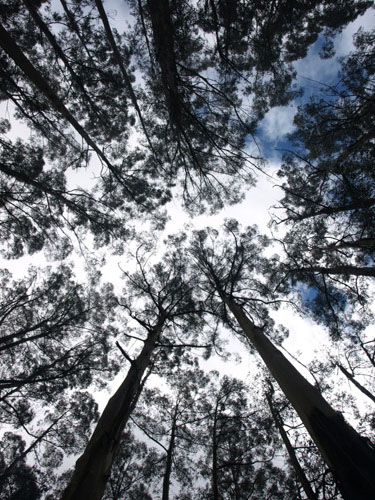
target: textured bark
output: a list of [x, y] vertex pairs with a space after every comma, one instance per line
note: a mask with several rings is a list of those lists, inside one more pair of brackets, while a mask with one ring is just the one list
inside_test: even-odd
[[122, 433], [129, 418], [133, 405], [133, 400], [139, 396], [138, 390], [141, 384], [142, 377], [150, 362], [151, 357], [162, 328], [163, 321], [161, 319], [157, 326], [150, 332], [138, 357], [132, 364], [124, 381], [108, 402], [100, 418], [93, 434], [83, 454], [76, 463], [76, 467], [70, 482], [62, 497], [62, 500], [100, 500], [104, 492], [110, 473], [115, 454], [121, 439]]
[[367, 440], [361, 437], [344, 419], [341, 414], [337, 413], [327, 402], [315, 387], [308, 382], [263, 333], [261, 329], [257, 327], [251, 322], [242, 309], [230, 297], [224, 297], [225, 302], [237, 320], [245, 334], [259, 354], [289, 401], [297, 412], [311, 437], [316, 444], [325, 460], [332, 470], [338, 482], [340, 490], [346, 500], [367, 500], [375, 497], [375, 450], [373, 445]]
[[336, 365], [347, 378], [364, 394], [375, 403], [375, 396], [357, 381], [351, 373], [347, 371], [345, 367], [339, 363], [336, 363]]
[[158, 61], [161, 73], [161, 78], [171, 120], [178, 129], [181, 124], [181, 107], [182, 103], [178, 87], [178, 75], [174, 51], [174, 33], [168, 0], [148, 0], [148, 7], [151, 19], [157, 61]]
[[318, 498], [311, 487], [310, 483], [305, 474], [301, 466], [295, 453], [294, 449], [284, 428], [283, 423], [279, 414], [276, 410], [273, 405], [271, 396], [268, 394], [266, 394], [266, 398], [272, 415], [276, 426], [279, 432], [287, 451], [292, 465], [307, 497], [310, 500], [318, 500]]

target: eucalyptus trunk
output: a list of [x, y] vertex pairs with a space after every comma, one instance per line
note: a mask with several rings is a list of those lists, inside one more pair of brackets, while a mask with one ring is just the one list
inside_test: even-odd
[[126, 377], [116, 392], [109, 400], [100, 418], [93, 434], [82, 456], [77, 460], [74, 472], [70, 482], [62, 497], [62, 500], [100, 500], [103, 494], [110, 475], [112, 464], [124, 429], [133, 408], [134, 399], [138, 398], [143, 374], [149, 365], [152, 354], [162, 329], [163, 322], [161, 319], [157, 326], [150, 331], [140, 354], [132, 363]]
[[212, 433], [212, 480], [213, 500], [219, 500], [218, 476], [218, 466], [217, 462], [218, 458], [217, 456], [218, 452], [217, 437], [217, 427], [218, 405], [218, 400], [216, 403], [214, 417]]
[[375, 277], [375, 267], [359, 267], [347, 265], [338, 265], [340, 266], [328, 267], [316, 266], [296, 268], [291, 271], [296, 272], [307, 272], [311, 273], [315, 272], [320, 273], [324, 275], [345, 275], [364, 276]]
[[258, 352], [281, 389], [298, 414], [310, 435], [337, 479], [340, 490], [346, 500], [367, 500], [375, 497], [375, 450], [372, 444], [357, 433], [344, 419], [341, 414], [335, 411], [327, 402], [316, 388], [308, 382], [263, 333], [261, 328], [255, 326], [240, 307], [229, 296], [223, 296], [224, 300], [238, 322], [246, 336]]

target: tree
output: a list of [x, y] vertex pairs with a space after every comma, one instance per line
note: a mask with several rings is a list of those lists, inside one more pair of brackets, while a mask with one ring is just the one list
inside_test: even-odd
[[106, 500], [119, 500], [126, 495], [132, 498], [141, 500], [144, 499], [151, 500], [152, 496], [150, 495], [148, 486], [153, 480], [158, 469], [160, 458], [154, 449], [149, 449], [145, 442], [137, 439], [129, 429], [123, 434], [119, 448], [112, 469], [106, 490], [103, 497]]
[[[132, 420], [144, 434], [145, 438], [158, 445], [160, 452], [157, 473], [154, 473], [154, 483], [153, 492], [164, 500], [168, 500], [172, 494], [171, 490], [180, 497], [194, 489], [194, 476], [197, 472], [195, 465], [195, 460], [200, 451], [202, 435], [201, 424], [205, 422], [205, 413], [203, 409], [205, 399], [206, 387], [210, 377], [199, 368], [198, 360], [187, 354], [180, 364], [170, 363], [169, 367], [159, 365], [155, 373], [160, 377], [164, 375], [164, 379], [168, 384], [165, 391], [155, 388], [144, 390], [140, 398], [138, 406], [132, 415]], [[173, 485], [173, 489], [169, 486]]]
[[307, 497], [310, 500], [315, 500], [318, 498], [312, 488], [309, 481], [304, 472], [300, 464], [296, 454], [294, 448], [291, 443], [287, 433], [284, 428], [284, 424], [281, 417], [279, 413], [275, 407], [273, 401], [273, 397], [274, 389], [272, 384], [269, 380], [269, 391], [265, 394], [269, 408], [273, 418], [275, 425], [279, 432], [283, 442], [286, 448], [292, 465]]
[[374, 276], [371, 261], [373, 254], [373, 226], [374, 194], [372, 190], [373, 172], [371, 166], [373, 162], [374, 112], [371, 102], [373, 98], [374, 56], [373, 51], [374, 33], [360, 30], [354, 38], [356, 50], [343, 62], [339, 80], [336, 85], [323, 88], [322, 98], [313, 97], [310, 102], [301, 106], [295, 118], [296, 130], [290, 137], [293, 149], [285, 155], [283, 165], [278, 175], [286, 180], [282, 185], [285, 195], [281, 203], [286, 212], [286, 221], [291, 229], [285, 240], [289, 256], [293, 254], [294, 266], [305, 272], [318, 272], [325, 275]]
[[254, 496], [258, 498], [290, 498], [291, 493], [284, 472], [273, 464], [276, 453], [275, 448], [270, 446], [272, 430], [258, 407], [253, 406], [254, 402], [244, 383], [237, 379], [225, 376], [220, 379], [211, 376], [211, 381], [207, 389], [207, 394], [203, 406], [206, 416], [202, 423], [202, 443], [204, 453], [202, 463], [202, 476], [210, 480], [208, 485], [200, 490], [200, 497], [214, 500], [234, 498], [239, 500]]
[[[5, 478], [0, 478], [0, 498], [4, 499], [20, 500], [24, 498], [28, 500], [37, 500], [40, 496], [40, 492], [33, 468], [26, 464], [25, 459], [17, 460], [17, 465], [13, 470], [11, 475]], [[21, 437], [11, 432], [6, 432], [2, 439], [2, 448], [0, 458], [1, 468], [5, 470], [7, 462], [11, 462], [22, 454], [27, 445]]]
[[[307, 104], [301, 105], [295, 118], [296, 130], [290, 137], [293, 149], [285, 154], [284, 163], [278, 174], [283, 181], [284, 196], [280, 205], [286, 212], [287, 233], [281, 242], [285, 252], [284, 270], [285, 278], [290, 281], [299, 296], [299, 302], [304, 310], [329, 328], [334, 338], [340, 338], [344, 335], [354, 337], [372, 321], [372, 314], [367, 304], [371, 303], [372, 296], [368, 278], [373, 278], [373, 212], [374, 208], [372, 187], [373, 139], [373, 61], [374, 33], [360, 30], [354, 37], [355, 51], [343, 61], [339, 79], [335, 85], [323, 87], [321, 98], [313, 97]], [[362, 324], [348, 320], [357, 310], [361, 310]], [[348, 321], [342, 321], [343, 315]]]
[[[158, 356], [163, 356], [163, 349], [180, 348], [195, 344], [194, 339], [202, 329], [204, 325], [200, 319], [200, 309], [194, 298], [194, 282], [186, 273], [186, 266], [178, 249], [164, 256], [162, 263], [155, 264], [146, 274], [147, 254], [142, 256], [142, 247], [137, 253], [138, 272], [133, 274], [125, 273], [127, 280], [127, 290], [118, 304], [128, 312], [131, 319], [138, 323], [146, 334], [145, 338], [139, 335], [124, 334], [139, 341], [144, 345], [134, 360], [119, 345], [124, 356], [131, 365], [124, 380], [105, 408], [90, 440], [82, 456], [77, 462], [73, 476], [63, 496], [64, 500], [87, 497], [100, 499], [103, 494], [115, 454], [120, 442], [122, 433], [144, 385], [144, 374]], [[146, 302], [139, 305], [139, 299], [143, 299]], [[186, 335], [193, 343], [185, 341]], [[160, 344], [161, 353], [157, 352]], [[180, 335], [185, 339], [181, 341]]]
[[[2, 218], [0, 241], [6, 248], [2, 251], [8, 258], [18, 258], [26, 252], [33, 254], [46, 247], [55, 258], [65, 258], [73, 249], [71, 239], [77, 240], [82, 247], [88, 232], [92, 234], [97, 245], [109, 244], [119, 239], [125, 239], [129, 233], [126, 224], [127, 220], [106, 203], [101, 201], [84, 189], [68, 190], [65, 172], [68, 166], [60, 161], [54, 167], [51, 161], [45, 162], [43, 148], [20, 140], [13, 142], [5, 138], [0, 138], [2, 149], [0, 160], [0, 179]], [[3, 120], [3, 132], [9, 131], [9, 123]]]
[[2, 287], [0, 332], [1, 374], [0, 382], [1, 394], [0, 402], [2, 421], [20, 427], [32, 421], [36, 414], [35, 401], [47, 405], [58, 402], [69, 390], [89, 387], [95, 379], [94, 373], [101, 373], [102, 383], [108, 375], [113, 375], [117, 368], [115, 363], [108, 357], [109, 345], [109, 333], [116, 333], [115, 329], [110, 327], [111, 315], [114, 309], [110, 307], [111, 297], [110, 290], [103, 288], [101, 298], [94, 285], [85, 287], [74, 280], [72, 267], [62, 265], [54, 271], [45, 270], [45, 276], [39, 277], [37, 269], [31, 268], [26, 279], [12, 281], [10, 273], [2, 269], [1, 277]]
[[[262, 310], [254, 306], [254, 302], [278, 302], [277, 298], [263, 285], [263, 298], [258, 300], [256, 296], [263, 284], [252, 276], [255, 265], [259, 274], [261, 269], [258, 255], [254, 252], [255, 240], [254, 230], [240, 233], [236, 223], [231, 221], [226, 224], [226, 232], [231, 236], [231, 241], [215, 242], [209, 246], [209, 231], [198, 233], [193, 241], [191, 251], [196, 261], [196, 265], [205, 279], [203, 283], [212, 300], [218, 301], [222, 317], [231, 325], [226, 308], [232, 313], [245, 337], [261, 357], [288, 400], [293, 406], [316, 445], [338, 480], [340, 489], [347, 498], [366, 498], [375, 487], [371, 473], [375, 459], [374, 447], [362, 438], [327, 402], [315, 387], [308, 382], [274, 345], [264, 333], [267, 329], [267, 319], [263, 318], [261, 326], [256, 325], [254, 319]], [[251, 290], [251, 295], [247, 297], [243, 295], [245, 289]], [[250, 312], [246, 313], [248, 307]]]

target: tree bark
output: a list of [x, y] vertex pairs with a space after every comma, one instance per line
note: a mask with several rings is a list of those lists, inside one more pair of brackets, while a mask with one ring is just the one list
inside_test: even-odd
[[340, 490], [346, 500], [366, 500], [375, 497], [375, 448], [369, 441], [361, 437], [350, 425], [345, 422], [344, 418], [329, 405], [317, 389], [308, 382], [263, 333], [246, 315], [242, 309], [229, 296], [224, 296], [223, 299], [233, 314], [249, 340], [256, 349], [287, 398], [297, 412], [314, 442], [315, 442], [325, 460], [332, 470], [338, 482]]
[[172, 123], [179, 129], [181, 125], [181, 109], [182, 105], [178, 85], [178, 75], [174, 50], [174, 35], [169, 4], [169, 0], [148, 0], [147, 4], [151, 18], [156, 57], [159, 64], [163, 85], [163, 89], [166, 99], [169, 113]]
[[100, 418], [92, 436], [82, 456], [77, 460], [75, 470], [68, 486], [62, 496], [62, 500], [100, 500], [104, 492], [110, 473], [115, 454], [121, 439], [122, 433], [129, 418], [134, 397], [137, 397], [142, 377], [150, 362], [151, 356], [161, 332], [164, 319], [160, 319], [155, 329], [151, 330], [137, 359], [133, 361], [126, 377], [116, 392], [109, 400]]
[[339, 363], [336, 363], [336, 365], [340, 370], [357, 388], [370, 399], [375, 403], [375, 396], [357, 381], [354, 377], [344, 366]]
[[173, 417], [171, 435], [168, 448], [167, 455], [166, 466], [163, 481], [162, 496], [162, 500], [169, 500], [169, 494], [170, 480], [172, 468], [172, 462], [175, 444], [176, 425], [177, 419], [178, 405], [177, 401]]
[[299, 462], [294, 449], [285, 430], [279, 414], [276, 410], [273, 405], [271, 396], [268, 394], [266, 394], [266, 398], [273, 418], [276, 426], [279, 432], [287, 451], [292, 465], [301, 484], [306, 495], [309, 500], [318, 500], [317, 496], [312, 489], [310, 483], [305, 474]]

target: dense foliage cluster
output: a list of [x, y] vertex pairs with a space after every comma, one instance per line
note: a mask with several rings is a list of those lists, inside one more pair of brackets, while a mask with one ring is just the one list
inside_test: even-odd
[[[375, 31], [357, 31], [352, 53], [342, 59], [337, 82], [326, 84], [307, 101], [296, 82], [295, 62], [305, 57], [312, 44], [319, 44], [322, 59], [333, 57], [335, 36], [372, 6], [367, 0], [269, 2], [256, 0], [127, 0], [127, 26], [121, 25], [103, 0], [0, 0], [0, 103], [5, 111], [0, 120], [0, 253], [12, 271], [0, 268], [0, 417], [3, 425], [0, 448], [0, 499], [177, 499], [367, 499], [375, 497], [375, 448], [371, 440], [375, 343], [371, 336], [375, 243], [374, 157], [375, 153]], [[253, 226], [243, 228], [235, 219], [226, 219], [223, 227], [162, 233], [173, 205], [180, 204], [191, 216], [217, 213], [230, 204], [240, 203], [266, 167], [267, 154], [260, 146], [260, 122], [273, 107], [287, 105], [298, 98], [300, 102], [278, 177], [284, 194], [271, 219], [272, 239]], [[330, 331], [329, 346], [308, 367], [282, 353], [288, 330], [274, 320], [277, 309], [286, 306]], [[215, 359], [231, 359], [236, 341], [254, 359], [250, 378], [240, 380], [211, 369]], [[97, 392], [109, 387], [115, 376], [120, 385], [99, 413]], [[359, 401], [335, 383], [338, 377], [351, 383], [366, 401]], [[108, 282], [102, 270], [114, 256], [121, 261]], [[21, 272], [32, 258], [34, 265]]]

